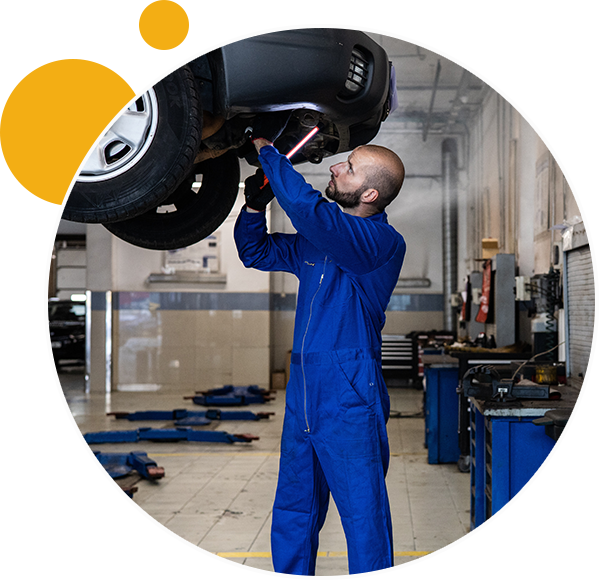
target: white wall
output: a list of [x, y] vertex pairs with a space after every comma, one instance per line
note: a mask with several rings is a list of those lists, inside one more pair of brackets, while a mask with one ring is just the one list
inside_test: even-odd
[[123, 241], [113, 235], [101, 225], [91, 224], [87, 226], [88, 252], [91, 252], [90, 269], [88, 273], [88, 282], [90, 290], [137, 291], [174, 291], [178, 292], [197, 291], [224, 292], [270, 292], [269, 274], [245, 268], [238, 257], [233, 238], [233, 227], [239, 211], [244, 202], [241, 193], [231, 213], [219, 229], [221, 245], [221, 271], [226, 274], [226, 284], [147, 283], [148, 275], [153, 274], [161, 274], [166, 252], [140, 248]]
[[[516, 260], [516, 271], [518, 275], [530, 276], [547, 273], [552, 265], [553, 244], [562, 241], [558, 227], [580, 215], [576, 200], [555, 160], [541, 139], [523, 117], [494, 91], [487, 89], [482, 108], [469, 124], [470, 143], [467, 164], [467, 204], [460, 209], [460, 225], [467, 227], [467, 234], [460, 237], [459, 254], [462, 267], [466, 273], [482, 269], [481, 239], [488, 237], [498, 238], [499, 242], [499, 253], [514, 253]], [[525, 311], [520, 313], [520, 340], [530, 342], [530, 324]], [[493, 333], [493, 326], [488, 324], [487, 333]]]

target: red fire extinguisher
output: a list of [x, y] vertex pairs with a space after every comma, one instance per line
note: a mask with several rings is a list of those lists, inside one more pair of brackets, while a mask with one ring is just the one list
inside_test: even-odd
[[491, 270], [492, 264], [491, 260], [487, 260], [484, 265], [482, 285], [482, 292], [479, 310], [475, 320], [480, 323], [485, 323], [487, 320], [489, 311], [491, 287]]

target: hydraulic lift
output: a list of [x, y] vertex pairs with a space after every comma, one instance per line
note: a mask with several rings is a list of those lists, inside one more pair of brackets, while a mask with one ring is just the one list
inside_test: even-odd
[[135, 430], [91, 432], [84, 435], [85, 441], [89, 444], [116, 443], [122, 443], [143, 441], [162, 442], [176, 442], [180, 441], [201, 442], [221, 442], [225, 443], [248, 442], [259, 439], [259, 437], [249, 434], [232, 434], [222, 431], [203, 431], [195, 430], [189, 427], [179, 427], [172, 429], [161, 429], [145, 427]]
[[94, 451], [94, 455], [112, 478], [115, 479], [123, 491], [131, 498], [137, 489], [134, 485], [141, 479], [156, 480], [160, 479], [165, 476], [165, 471], [163, 467], [159, 467], [156, 462], [149, 458], [145, 452], [118, 453], [106, 453], [98, 451]]
[[192, 400], [194, 404], [206, 406], [243, 406], [251, 404], [261, 404], [274, 399], [272, 390], [260, 389], [257, 385], [241, 386], [226, 385], [221, 388], [204, 391], [198, 391], [195, 396], [183, 397], [186, 399]]
[[117, 419], [126, 419], [130, 421], [151, 421], [155, 420], [170, 421], [174, 421], [174, 426], [196, 426], [207, 425], [214, 421], [222, 420], [227, 421], [256, 421], [269, 418], [274, 412], [268, 412], [254, 413], [250, 411], [225, 411], [218, 409], [209, 409], [205, 411], [195, 411], [184, 409], [175, 409], [171, 411], [139, 411], [131, 413], [125, 412], [117, 412], [107, 413], [108, 416], [113, 416]]
[[149, 458], [145, 452], [117, 453], [107, 453], [94, 450], [94, 454], [112, 478], [122, 477], [133, 471], [137, 471], [143, 478], [151, 480], [161, 479], [165, 475], [165, 471], [163, 467], [159, 467], [156, 462]]

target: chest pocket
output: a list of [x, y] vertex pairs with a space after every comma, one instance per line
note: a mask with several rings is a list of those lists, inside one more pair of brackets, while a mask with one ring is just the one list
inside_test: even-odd
[[321, 267], [320, 273], [324, 266], [324, 275], [320, 289], [316, 297], [316, 302], [325, 307], [330, 308], [338, 308], [350, 301], [354, 294], [354, 289], [348, 276], [327, 258], [326, 265], [322, 263], [315, 267]]

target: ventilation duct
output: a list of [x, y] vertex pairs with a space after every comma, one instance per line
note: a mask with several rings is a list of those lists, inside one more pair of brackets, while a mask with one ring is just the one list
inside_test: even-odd
[[444, 306], [444, 329], [450, 331], [456, 330], [456, 317], [451, 304], [451, 297], [457, 288], [457, 146], [454, 139], [445, 139], [442, 144], [442, 172], [443, 194], [443, 210], [442, 214], [443, 226], [442, 234], [443, 238], [443, 284]]

